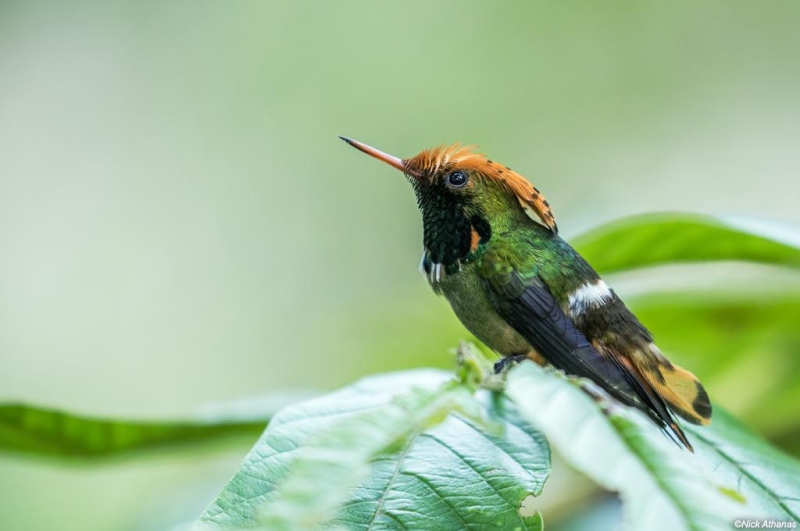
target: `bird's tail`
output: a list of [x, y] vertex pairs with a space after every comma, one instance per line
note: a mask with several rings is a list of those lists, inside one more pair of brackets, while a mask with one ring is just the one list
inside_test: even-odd
[[676, 414], [685, 420], [693, 424], [707, 425], [711, 422], [712, 408], [708, 395], [699, 380], [690, 372], [676, 365], [663, 365], [658, 367], [658, 371], [664, 383], [657, 381], [649, 382], [660, 396]]

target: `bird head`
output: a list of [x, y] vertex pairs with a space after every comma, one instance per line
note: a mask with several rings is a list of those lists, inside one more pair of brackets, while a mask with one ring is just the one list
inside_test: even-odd
[[472, 147], [457, 144], [424, 150], [412, 158], [403, 159], [387, 154], [356, 140], [340, 137], [353, 147], [403, 172], [413, 186], [423, 218], [424, 245], [433, 263], [447, 266], [458, 262], [491, 237], [492, 231], [509, 230], [514, 224], [535, 222], [555, 234], [557, 230], [556, 221], [544, 196], [530, 183], [511, 169], [475, 152]]

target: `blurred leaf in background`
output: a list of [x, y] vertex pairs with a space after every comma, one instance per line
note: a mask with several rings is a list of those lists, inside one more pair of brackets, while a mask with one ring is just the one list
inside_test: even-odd
[[92, 419], [50, 409], [37, 408], [20, 404], [0, 405], [0, 449], [5, 452], [14, 452], [53, 456], [102, 457], [198, 441], [207, 441], [226, 436], [259, 434], [264, 428], [268, 419], [245, 421], [222, 419], [215, 422], [204, 421], [141, 422], [106, 419]]
[[[348, 133], [403, 156], [446, 141], [472, 142], [528, 177], [546, 194], [567, 236], [627, 215], [659, 211], [735, 214], [800, 223], [800, 168], [795, 139], [800, 137], [800, 71], [798, 67], [800, 4], [732, 2], [617, 5], [419, 3], [381, 4], [370, 2], [104, 3], [85, 1], [67, 4], [0, 3], [0, 295], [0, 401], [44, 404], [101, 418], [189, 418], [199, 405], [293, 389], [334, 389], [368, 373], [453, 364], [446, 351], [467, 335], [443, 300], [434, 297], [416, 273], [421, 228], [412, 193], [400, 177], [346, 150], [335, 136]], [[737, 265], [723, 277], [714, 269], [677, 269], [645, 274], [648, 292], [685, 283], [721, 290], [748, 289], [747, 297], [698, 294], [685, 301], [628, 297], [626, 272], [611, 284], [630, 302], [673, 360], [710, 379], [711, 397], [789, 449], [797, 442], [796, 330], [797, 275]], [[145, 459], [120, 459], [102, 467], [63, 465], [8, 453], [0, 456], [1, 522], [10, 529], [153, 529], [193, 519], [236, 470], [251, 441], [209, 449], [165, 450]]]

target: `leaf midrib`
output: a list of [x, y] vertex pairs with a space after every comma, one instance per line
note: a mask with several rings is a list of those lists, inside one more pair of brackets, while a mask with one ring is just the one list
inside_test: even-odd
[[413, 445], [413, 443], [420, 433], [415, 433], [410, 437], [409, 437], [401, 454], [387, 483], [387, 487], [382, 494], [379, 500], [375, 510], [372, 516], [368, 522], [365, 529], [370, 530], [374, 524], [379, 514], [383, 508], [389, 491], [389, 487], [395, 480]]

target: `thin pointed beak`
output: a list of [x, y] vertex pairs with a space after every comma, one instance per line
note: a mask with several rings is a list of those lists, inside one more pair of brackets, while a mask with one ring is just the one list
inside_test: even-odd
[[356, 140], [342, 136], [338, 137], [355, 148], [377, 159], [382, 161], [403, 172], [410, 175], [413, 175], [405, 165], [402, 159], [382, 152], [370, 146]]

